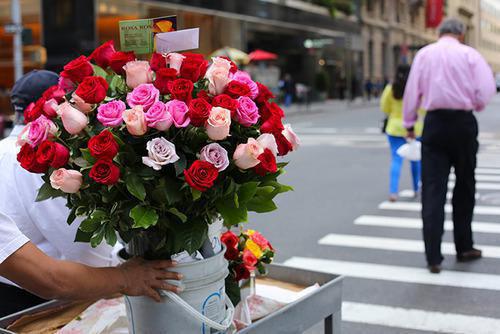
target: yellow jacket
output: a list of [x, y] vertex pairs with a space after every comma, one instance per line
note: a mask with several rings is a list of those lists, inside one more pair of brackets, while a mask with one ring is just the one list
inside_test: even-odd
[[[384, 90], [381, 97], [380, 103], [380, 107], [383, 112], [387, 114], [388, 120], [386, 129], [386, 133], [389, 135], [399, 137], [406, 137], [407, 132], [403, 125], [403, 101], [395, 99], [393, 95], [392, 85], [387, 85]], [[414, 127], [416, 137], [422, 136], [423, 124], [422, 120], [425, 115], [425, 109], [419, 109], [418, 114], [419, 114], [419, 118]]]

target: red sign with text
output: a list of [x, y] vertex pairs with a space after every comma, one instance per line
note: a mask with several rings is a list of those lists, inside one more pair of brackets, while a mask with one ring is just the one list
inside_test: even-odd
[[430, 28], [434, 28], [438, 27], [441, 22], [443, 18], [443, 10], [444, 0], [427, 0], [426, 9], [426, 27]]

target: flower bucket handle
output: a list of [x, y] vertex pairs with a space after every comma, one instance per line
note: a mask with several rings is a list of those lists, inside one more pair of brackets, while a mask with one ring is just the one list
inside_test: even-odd
[[194, 317], [195, 319], [209, 327], [219, 331], [226, 331], [231, 327], [233, 319], [234, 313], [234, 306], [231, 301], [229, 297], [225, 293], [225, 300], [227, 308], [225, 318], [220, 324], [208, 318], [199, 312], [186, 302], [180, 297], [176, 294], [172, 292], [168, 291], [161, 291], [161, 295], [165, 296], [169, 298], [178, 305]]

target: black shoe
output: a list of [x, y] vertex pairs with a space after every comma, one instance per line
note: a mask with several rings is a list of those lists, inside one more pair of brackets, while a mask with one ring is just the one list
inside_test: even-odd
[[435, 274], [439, 274], [441, 271], [441, 265], [437, 264], [435, 265], [428, 265], [428, 268], [431, 273]]
[[474, 248], [470, 250], [465, 252], [459, 253], [457, 255], [457, 261], [460, 262], [466, 262], [476, 260], [481, 258], [482, 256], [482, 251], [477, 249], [474, 249]]

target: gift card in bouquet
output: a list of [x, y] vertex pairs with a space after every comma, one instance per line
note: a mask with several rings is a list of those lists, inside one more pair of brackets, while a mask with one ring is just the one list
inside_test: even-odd
[[182, 51], [195, 49], [199, 48], [199, 28], [194, 28], [192, 29], [187, 29], [164, 33], [160, 33], [156, 34], [156, 52], [163, 53], [168, 53], [178, 51]]
[[177, 21], [176, 16], [168, 16], [164, 17], [146, 19], [119, 21], [121, 51], [133, 51], [137, 54], [145, 54], [152, 53], [155, 49], [155, 35], [168, 32], [172, 32], [177, 30]]

